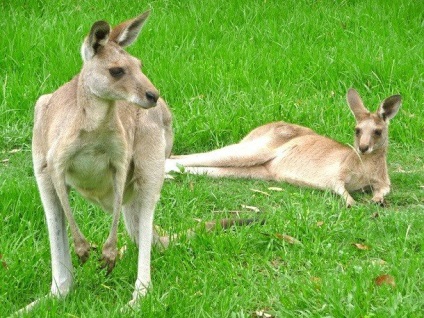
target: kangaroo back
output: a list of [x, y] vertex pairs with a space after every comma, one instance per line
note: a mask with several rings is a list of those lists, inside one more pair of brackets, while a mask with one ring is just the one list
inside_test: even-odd
[[[179, 171], [177, 163], [187, 168], [192, 167], [231, 167], [235, 168], [256, 166], [261, 165], [275, 158], [277, 149], [285, 143], [294, 138], [305, 135], [316, 134], [313, 130], [302, 126], [281, 122], [273, 122], [256, 128], [243, 138], [239, 143], [230, 145], [219, 149], [208, 152], [187, 155], [173, 156], [167, 161], [166, 172]], [[234, 170], [240, 171], [239, 168]]]

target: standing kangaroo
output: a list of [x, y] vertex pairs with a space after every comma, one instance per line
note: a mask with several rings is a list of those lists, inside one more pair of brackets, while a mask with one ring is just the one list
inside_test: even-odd
[[356, 202], [349, 193], [360, 189], [369, 188], [373, 190], [373, 201], [380, 204], [384, 204], [384, 196], [390, 192], [390, 182], [387, 170], [386, 157], [388, 145], [388, 130], [389, 120], [395, 116], [401, 106], [401, 97], [397, 95], [389, 97], [382, 102], [376, 112], [371, 113], [365, 108], [359, 95], [354, 89], [350, 89], [347, 94], [347, 101], [356, 120], [354, 148], [320, 135], [308, 128], [283, 122], [274, 122], [256, 128], [237, 144], [230, 145], [210, 152], [189, 155], [175, 156], [166, 160], [166, 172], [178, 171], [181, 164], [187, 172], [197, 174], [205, 174], [215, 177], [235, 177], [285, 181], [292, 184], [332, 190], [344, 198], [348, 207], [352, 206]]
[[51, 295], [59, 297], [69, 293], [73, 280], [73, 271], [66, 229], [65, 217], [69, 224], [76, 252], [82, 263], [89, 257], [90, 245], [80, 230], [73, 216], [68, 197], [69, 188], [73, 188], [84, 197], [112, 214], [112, 226], [102, 251], [102, 265], [109, 273], [115, 265], [117, 254], [117, 229], [122, 208], [126, 230], [139, 247], [137, 280], [130, 304], [134, 304], [138, 298], [145, 294], [150, 284], [150, 265], [154, 210], [163, 184], [165, 159], [170, 154], [173, 140], [171, 124], [171, 114], [164, 101], [159, 96], [159, 92], [141, 71], [141, 62], [122, 49], [134, 42], [149, 14], [149, 10], [136, 18], [126, 21], [112, 29], [106, 21], [95, 22], [82, 45], [81, 52], [84, 63], [80, 73], [53, 93], [41, 96], [36, 103], [32, 149], [34, 170], [47, 221], [52, 260], [52, 274]]

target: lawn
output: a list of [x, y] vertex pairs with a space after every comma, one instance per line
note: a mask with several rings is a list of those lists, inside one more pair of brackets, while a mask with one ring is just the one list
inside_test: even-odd
[[[355, 86], [368, 108], [375, 109], [386, 96], [402, 94], [403, 106], [391, 123], [388, 163], [392, 186], [385, 209], [370, 203], [370, 194], [355, 193], [358, 205], [348, 210], [340, 197], [328, 192], [296, 187], [281, 183], [250, 180], [214, 179], [183, 174], [165, 182], [155, 216], [155, 223], [169, 233], [180, 233], [205, 221], [227, 218], [253, 217], [266, 221], [227, 230], [218, 229], [210, 233], [198, 228], [197, 236], [188, 241], [183, 236], [165, 251], [154, 250], [152, 257], [152, 290], [133, 312], [122, 314], [119, 309], [130, 299], [136, 275], [137, 250], [120, 224], [119, 247], [126, 250], [112, 274], [107, 276], [99, 268], [100, 249], [81, 267], [74, 253], [75, 287], [65, 300], [45, 300], [27, 317], [346, 317], [424, 317], [424, 161], [423, 157], [424, 111], [424, 2], [413, 0], [339, 0], [184, 1], [162, 0], [141, 3], [133, 1], [0, 0], [0, 9], [4, 16], [0, 21], [0, 80], [2, 97], [0, 103], [0, 317], [6, 317], [49, 291], [51, 281], [50, 254], [45, 218], [32, 170], [31, 141], [34, 103], [39, 95], [53, 91], [76, 75], [81, 67], [80, 46], [94, 21], [103, 19], [116, 24], [151, 8], [152, 13], [138, 41], [127, 50], [144, 61], [143, 71], [161, 92], [173, 111], [175, 139], [173, 154], [183, 154], [209, 150], [238, 141], [253, 128], [271, 121], [282, 120], [308, 126], [321, 133], [347, 144], [353, 143], [354, 119], [345, 101], [347, 89]], [[101, 246], [108, 234], [111, 217], [72, 193], [72, 205], [80, 227], [90, 241]]]

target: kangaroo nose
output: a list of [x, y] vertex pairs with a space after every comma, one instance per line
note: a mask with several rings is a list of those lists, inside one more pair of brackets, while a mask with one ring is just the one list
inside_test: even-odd
[[370, 146], [366, 145], [364, 146], [360, 146], [359, 149], [361, 152], [362, 153], [366, 153], [368, 151], [369, 147]]
[[152, 103], [156, 103], [159, 97], [159, 94], [157, 92], [147, 91], [145, 95], [146, 95], [147, 100]]

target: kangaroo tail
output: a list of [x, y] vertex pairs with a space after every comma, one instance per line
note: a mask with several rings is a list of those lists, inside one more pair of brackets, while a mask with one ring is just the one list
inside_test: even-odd
[[[189, 239], [195, 238], [197, 230], [201, 230], [202, 228], [208, 233], [218, 229], [226, 230], [235, 226], [244, 226], [256, 223], [263, 225], [266, 221], [259, 219], [255, 218], [241, 219], [234, 219], [226, 218], [215, 221], [202, 222], [197, 226], [187, 230], [181, 233], [170, 235], [166, 233], [165, 235], [160, 235], [156, 234], [152, 243], [162, 250], [167, 249], [171, 241], [179, 240], [182, 237]], [[161, 228], [156, 227], [156, 232], [164, 232], [159, 229]]]

